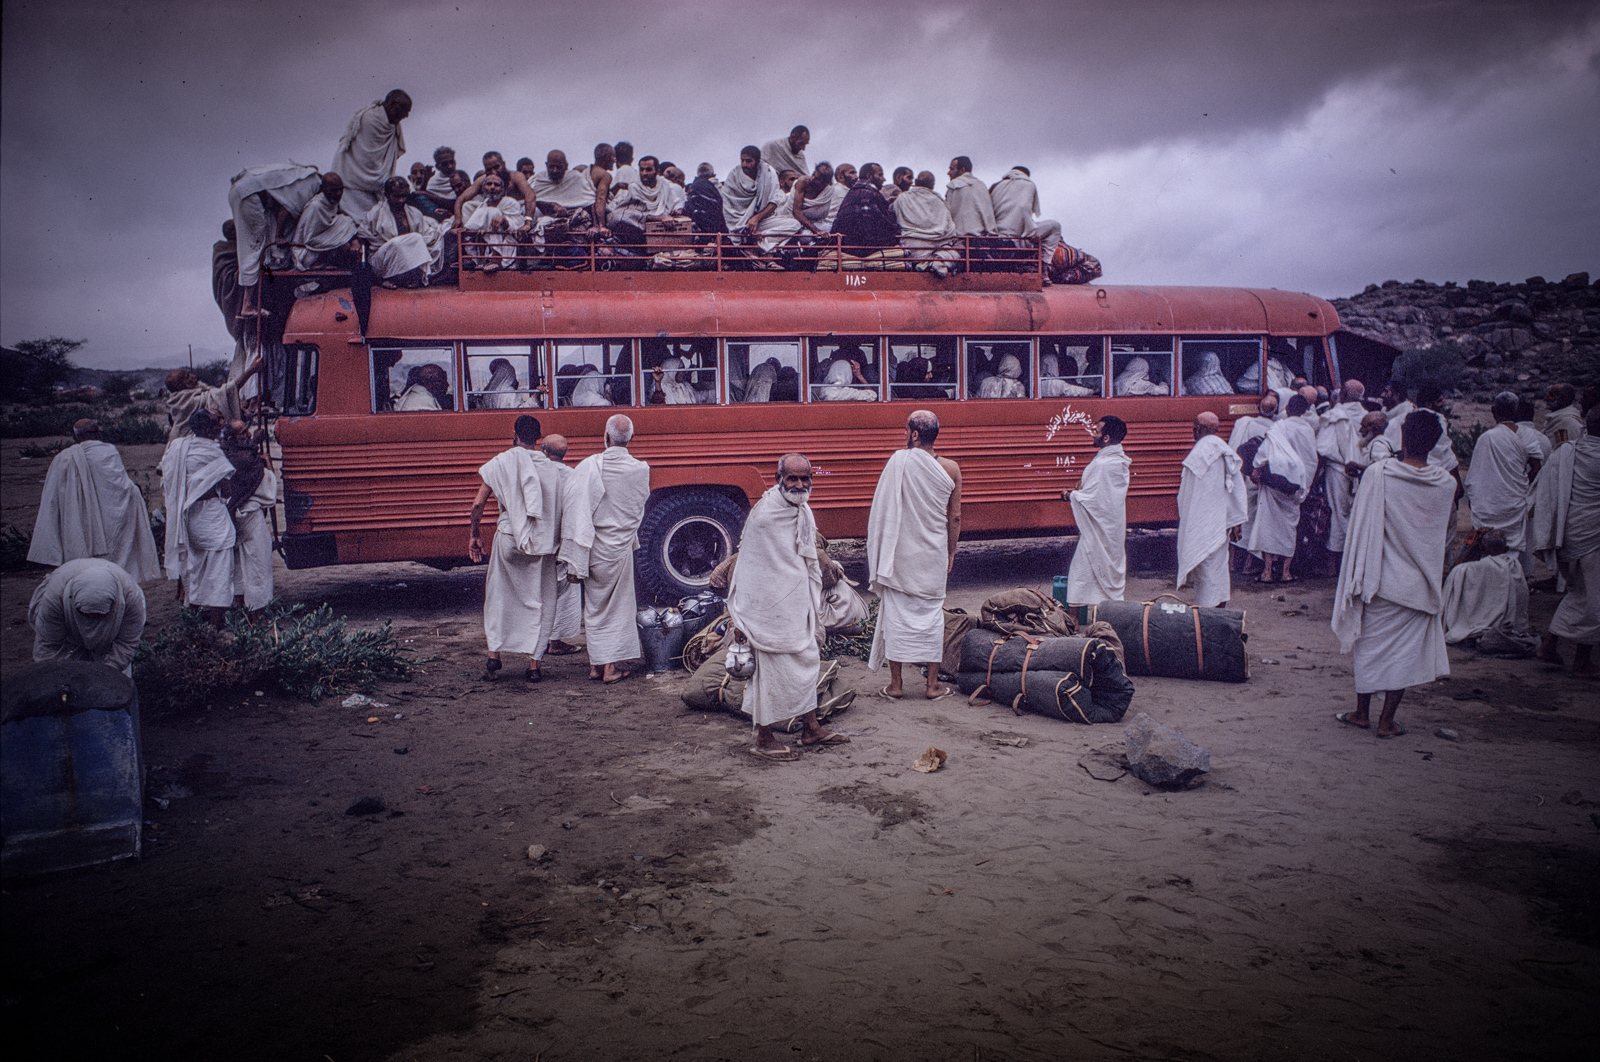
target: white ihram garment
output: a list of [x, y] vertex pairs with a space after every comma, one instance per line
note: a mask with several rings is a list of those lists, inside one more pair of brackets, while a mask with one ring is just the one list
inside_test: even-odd
[[1241, 458], [1214, 434], [1201, 437], [1183, 461], [1178, 499], [1179, 522], [1177, 587], [1182, 589], [1192, 571], [1196, 576], [1196, 606], [1215, 607], [1230, 599], [1231, 588], [1227, 563], [1228, 530], [1244, 522], [1248, 511]]
[[1316, 435], [1317, 453], [1328, 460], [1324, 475], [1324, 490], [1330, 509], [1330, 521], [1326, 548], [1334, 552], [1343, 552], [1350, 509], [1353, 503], [1354, 485], [1345, 469], [1346, 463], [1355, 461], [1360, 449], [1359, 425], [1366, 412], [1360, 402], [1346, 402], [1333, 407], [1323, 418], [1323, 425]]
[[275, 216], [269, 216], [262, 194], [284, 208], [291, 216], [298, 218], [320, 190], [321, 178], [314, 166], [286, 162], [247, 168], [232, 178], [228, 194], [228, 200], [235, 224], [240, 286], [248, 288], [257, 284], [263, 254], [267, 244], [276, 238]]
[[787, 137], [781, 137], [767, 142], [761, 146], [761, 162], [773, 168], [774, 174], [784, 169], [790, 169], [800, 176], [808, 175], [811, 171], [806, 162], [806, 152], [792, 152]]
[[1478, 528], [1494, 528], [1504, 531], [1508, 549], [1519, 553], [1525, 546], [1530, 487], [1528, 474], [1529, 462], [1528, 449], [1517, 432], [1502, 423], [1479, 436], [1463, 483], [1474, 526]]
[[[1273, 418], [1262, 416], [1243, 416], [1234, 422], [1228, 442], [1229, 447], [1237, 453], [1242, 446], [1253, 439], [1264, 437], [1274, 422]], [[1259, 486], [1246, 475], [1245, 479], [1246, 501], [1246, 517], [1242, 525], [1239, 539], [1236, 544], [1239, 548], [1247, 550], [1258, 505]]]
[[816, 550], [815, 520], [807, 504], [792, 505], [784, 499], [780, 485], [769, 488], [751, 509], [742, 534], [739, 561], [732, 576], [727, 605], [732, 620], [752, 646], [756, 669], [746, 688], [744, 706], [756, 727], [778, 724], [815, 709], [820, 657], [821, 570]]
[[1008, 354], [1002, 357], [997, 369], [997, 375], [984, 379], [980, 385], [976, 397], [981, 398], [1026, 398], [1026, 385], [1021, 381], [1022, 371], [1020, 362], [1016, 356]]
[[[485, 199], [475, 201], [465, 209], [464, 229], [482, 233], [487, 253], [470, 256], [473, 263], [486, 264], [498, 258], [500, 267], [509, 269], [516, 265], [517, 234], [526, 229], [529, 223], [523, 203], [505, 194], [497, 203], [491, 204]], [[491, 231], [490, 226], [496, 217], [505, 219], [506, 228]]]
[[1148, 360], [1142, 357], [1134, 357], [1129, 360], [1113, 382], [1113, 392], [1114, 396], [1133, 395], [1169, 395], [1169, 388], [1166, 383], [1152, 380], [1150, 376], [1150, 368]]
[[1126, 495], [1130, 479], [1131, 461], [1120, 444], [1113, 443], [1100, 449], [1083, 471], [1078, 488], [1068, 494], [1079, 538], [1069, 566], [1067, 600], [1070, 605], [1086, 605], [1123, 600], [1126, 583]]
[[[725, 215], [740, 201], [745, 206], [729, 224], [729, 232], [741, 232], [747, 224], [770, 205], [774, 208], [769, 216], [757, 226], [758, 245], [761, 250], [769, 252], [802, 229], [790, 206], [791, 198], [783, 193], [772, 167], [762, 162], [754, 179], [747, 177], [742, 168], [736, 168], [722, 186]], [[730, 189], [735, 189], [735, 195], [730, 198]]]
[[347, 245], [358, 235], [357, 220], [345, 211], [342, 199], [338, 204], [330, 202], [325, 196], [318, 194], [310, 202], [300, 216], [293, 239], [296, 246], [291, 250], [296, 269], [306, 270], [320, 268], [332, 253]]
[[247, 610], [256, 611], [270, 603], [274, 595], [272, 528], [269, 513], [277, 498], [278, 476], [270, 468], [265, 470], [255, 493], [236, 509], [233, 517], [236, 536], [234, 582]]
[[1554, 448], [1550, 439], [1536, 429], [1532, 420], [1516, 422], [1518, 435], [1528, 450], [1530, 458], [1542, 462], [1548, 459]]
[[564, 173], [560, 182], [551, 182], [546, 169], [536, 172], [532, 185], [537, 203], [549, 203], [567, 209], [575, 209], [594, 206], [596, 196], [596, 190], [586, 171], [571, 167]]
[[27, 620], [35, 635], [32, 660], [78, 660], [104, 664], [131, 676], [131, 667], [146, 620], [146, 600], [140, 588], [126, 572], [106, 559], [82, 558], [61, 564], [35, 591], [28, 606]]
[[543, 453], [516, 445], [492, 458], [478, 472], [494, 495], [499, 511], [486, 578], [484, 606], [484, 629], [489, 652], [522, 652], [537, 660], [544, 655], [554, 620], [556, 607], [556, 554], [560, 540], [564, 479], [557, 466]]
[[1352, 510], [1333, 606], [1331, 626], [1344, 653], [1352, 652], [1357, 694], [1406, 689], [1450, 673], [1441, 619], [1444, 526], [1449, 516], [1455, 481], [1440, 467], [1427, 464], [1420, 470], [1395, 459], [1374, 464], [1363, 476]]
[[117, 565], [138, 583], [162, 577], [144, 496], [128, 476], [116, 447], [95, 439], [70, 446], [54, 457], [47, 472], [27, 557], [30, 562], [54, 567], [79, 558], [101, 557]]
[[383, 200], [383, 184], [394, 174], [397, 161], [406, 151], [400, 122], [391, 123], [380, 100], [355, 113], [340, 141], [330, 169], [339, 174], [345, 186], [344, 199], [351, 214], [358, 217]]
[[160, 463], [167, 518], [166, 525], [165, 565], [168, 579], [182, 579], [188, 606], [231, 607], [234, 596], [234, 550], [237, 535], [225, 502], [218, 496], [203, 497], [235, 470], [216, 441], [191, 435], [170, 442]]
[[1441, 617], [1446, 643], [1455, 644], [1497, 628], [1511, 635], [1526, 635], [1528, 630], [1528, 587], [1518, 556], [1510, 552], [1455, 565], [1443, 583]]
[[867, 667], [877, 671], [885, 659], [900, 663], [929, 663], [943, 659], [943, 608], [949, 559], [948, 506], [956, 484], [933, 454], [922, 448], [907, 448], [892, 453], [878, 482], [869, 514], [867, 542], [871, 589], [880, 596], [880, 612]]
[[559, 557], [563, 566], [583, 583], [583, 614], [590, 662], [593, 667], [640, 657], [633, 555], [639, 544], [637, 533], [650, 494], [648, 465], [632, 457], [625, 447], [613, 446], [578, 463], [567, 483], [566, 503], [563, 508], [563, 535]]
[[631, 183], [628, 189], [614, 197], [611, 205], [620, 207], [629, 203], [636, 203], [643, 208], [647, 216], [656, 217], [666, 216], [683, 209], [686, 199], [686, 191], [673, 182], [658, 177], [654, 187], [645, 185], [642, 181]]
[[[1041, 378], [1039, 388], [1040, 397], [1077, 397], [1097, 394], [1097, 389], [1083, 386], [1071, 380], [1058, 378], [1061, 376], [1058, 357], [1052, 353], [1040, 356]], [[1082, 375], [1080, 366], [1078, 375]]]
[[1222, 372], [1218, 355], [1213, 352], [1206, 352], [1202, 355], [1200, 369], [1183, 379], [1183, 395], [1228, 395], [1234, 393], [1234, 389]]
[[1586, 433], [1583, 412], [1580, 405], [1575, 403], [1562, 409], [1549, 412], [1546, 417], [1545, 435], [1552, 444], [1552, 449], [1567, 442], [1575, 442], [1584, 437]]
[[1258, 491], [1257, 506], [1248, 547], [1251, 552], [1287, 556], [1294, 555], [1301, 503], [1306, 496], [1318, 463], [1313, 430], [1304, 417], [1287, 417], [1272, 426], [1256, 454], [1256, 466], [1266, 464], [1272, 472], [1296, 484], [1300, 488], [1293, 496], [1265, 486]]
[[1551, 622], [1549, 632], [1584, 645], [1600, 644], [1600, 437], [1586, 435], [1556, 448], [1539, 476], [1534, 491], [1530, 522], [1532, 546], [1547, 565], [1558, 565], [1569, 586]]
[[970, 173], [965, 173], [950, 181], [947, 185], [945, 200], [958, 234], [979, 236], [996, 232], [996, 220], [993, 206], [988, 189]]
[[423, 266], [430, 275], [439, 271], [443, 257], [444, 228], [412, 206], [404, 207], [410, 232], [399, 234], [397, 221], [387, 202], [382, 201], [362, 215], [360, 236], [369, 249], [369, 261], [374, 273], [385, 280]]
[[[561, 575], [557, 580], [558, 586], [554, 620], [549, 635], [550, 639], [568, 642], [580, 635], [582, 630], [582, 587]], [[561, 462], [551, 460], [562, 483], [563, 492], [567, 491], [573, 470]]]
[[939, 264], [940, 268], [947, 268], [942, 264], [958, 259], [959, 253], [951, 246], [957, 236], [955, 226], [946, 202], [931, 189], [914, 186], [896, 197], [893, 202], [894, 211], [901, 228], [901, 243], [911, 261]]
[[868, 387], [852, 386], [854, 379], [850, 361], [840, 358], [831, 363], [825, 378], [825, 383], [818, 388], [818, 398], [822, 401], [877, 401], [877, 394]]

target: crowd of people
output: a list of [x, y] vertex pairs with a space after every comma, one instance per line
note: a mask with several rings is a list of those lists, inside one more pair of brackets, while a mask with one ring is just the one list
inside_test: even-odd
[[897, 166], [887, 178], [882, 164], [809, 163], [810, 132], [802, 125], [785, 136], [740, 149], [739, 162], [720, 178], [711, 162], [700, 162], [692, 179], [675, 162], [635, 151], [628, 141], [597, 144], [590, 163], [571, 163], [562, 149], [548, 151], [542, 169], [526, 156], [510, 167], [500, 151], [484, 152], [479, 170], [469, 176], [450, 145], [434, 149], [431, 165], [416, 160], [405, 175], [395, 172], [406, 149], [401, 125], [413, 106], [407, 92], [397, 89], [354, 114], [326, 171], [292, 161], [249, 167], [233, 178], [228, 195], [231, 217], [223, 232], [237, 252], [238, 317], [246, 321], [269, 312], [259, 297], [261, 269], [354, 272], [388, 288], [448, 282], [459, 265], [487, 273], [585, 263], [594, 244], [619, 257], [645, 255], [647, 228], [677, 218], [702, 239], [728, 233], [748, 268], [790, 268], [807, 259], [814, 269], [818, 246], [838, 246], [855, 257], [897, 253], [896, 266], [947, 275], [980, 259], [991, 269], [1033, 269], [1035, 240], [1043, 253], [1046, 281], [1083, 283], [1099, 275], [1099, 262], [1063, 242], [1060, 223], [1040, 217], [1039, 195], [1027, 166], [1014, 166], [990, 186], [977, 179], [967, 155], [951, 158], [942, 197], [933, 171]]

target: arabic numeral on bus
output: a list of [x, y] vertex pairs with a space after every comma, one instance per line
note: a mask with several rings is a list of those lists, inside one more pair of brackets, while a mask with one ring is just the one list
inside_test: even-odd
[[1075, 462], [1074, 456], [1070, 455], [1058, 455], [1055, 459], [1056, 468], [1070, 468], [1074, 466]]
[[865, 276], [854, 274], [847, 274], [844, 278], [846, 286], [853, 287], [865, 286], [867, 279]]

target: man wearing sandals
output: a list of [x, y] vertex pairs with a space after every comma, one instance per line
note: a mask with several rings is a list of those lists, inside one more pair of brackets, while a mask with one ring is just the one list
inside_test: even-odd
[[1382, 739], [1406, 733], [1394, 717], [1406, 689], [1450, 673], [1441, 617], [1445, 529], [1454, 499], [1455, 483], [1447, 471], [1427, 459], [1443, 428], [1429, 410], [1409, 413], [1402, 427], [1403, 459], [1384, 459], [1364, 471], [1351, 513], [1330, 623], [1344, 653], [1352, 653], [1357, 709], [1334, 715], [1341, 724], [1370, 729], [1370, 703], [1374, 693], [1382, 692], [1384, 700], [1375, 733]]
[[880, 609], [868, 665], [875, 672], [888, 660], [891, 681], [880, 693], [891, 700], [903, 697], [902, 670], [904, 663], [926, 663], [928, 700], [944, 696], [950, 691], [939, 683], [939, 664], [943, 654], [945, 579], [953, 566], [961, 525], [961, 473], [954, 460], [936, 455], [933, 446], [939, 432], [938, 418], [929, 410], [916, 410], [907, 419], [907, 446], [891, 455], [877, 485], [869, 516], [867, 547], [872, 589], [879, 597]]
[[803, 455], [789, 453], [780, 460], [774, 483], [752, 507], [743, 530], [738, 564], [732, 575], [727, 607], [735, 625], [735, 640], [750, 643], [756, 667], [745, 691], [744, 705], [757, 731], [753, 755], [772, 760], [797, 760], [799, 752], [784, 745], [774, 734], [774, 726], [800, 716], [803, 724], [803, 746], [845, 744], [849, 738], [823, 729], [817, 717], [816, 692], [820, 663], [822, 577], [816, 549], [815, 519], [808, 504], [812, 483], [811, 465]]

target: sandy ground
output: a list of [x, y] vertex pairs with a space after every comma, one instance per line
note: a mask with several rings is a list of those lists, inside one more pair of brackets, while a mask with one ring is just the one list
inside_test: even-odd
[[[1591, 801], [1600, 799], [1600, 688], [1533, 661], [1493, 661], [1452, 649], [1452, 676], [1406, 696], [1407, 737], [1382, 742], [1331, 720], [1352, 702], [1350, 669], [1328, 630], [1332, 581], [1237, 589], [1234, 605], [1248, 609], [1253, 679], [1242, 685], [1141, 678], [1133, 705], [1210, 748], [1214, 769], [1201, 788], [1153, 793], [1131, 776], [1098, 782], [1078, 764], [1088, 751], [1121, 744], [1120, 726], [1081, 727], [952, 699], [888, 701], [869, 696], [884, 680], [847, 657], [844, 675], [864, 696], [837, 724], [853, 741], [782, 765], [755, 761], [738, 720], [686, 710], [678, 697], [685, 675], [590, 684], [580, 658], [548, 658], [544, 684], [480, 681], [482, 570], [389, 565], [278, 574], [284, 598], [331, 605], [360, 625], [389, 621], [425, 662], [415, 682], [384, 687], [381, 712], [265, 695], [144, 722], [154, 793], [142, 861], [4, 885], [4, 1040], [12, 1058], [399, 1059], [1429, 1059], [1577, 1057], [1594, 1048], [1600, 968], [1600, 832]], [[951, 602], [973, 611], [991, 591], [1064, 573], [1071, 539], [964, 545], [951, 581]], [[3, 674], [27, 663], [25, 608], [37, 575], [0, 576]], [[1130, 599], [1170, 590], [1171, 534], [1135, 539]], [[20, 463], [6, 441], [4, 520], [28, 525], [45, 462]], [[944, 771], [920, 775], [910, 762], [930, 744], [950, 753]], [[148, 588], [154, 624], [176, 614], [170, 589]], [[352, 817], [344, 809], [362, 796], [382, 795], [387, 813]], [[1534, 623], [1546, 623], [1557, 598], [1534, 594]]]

